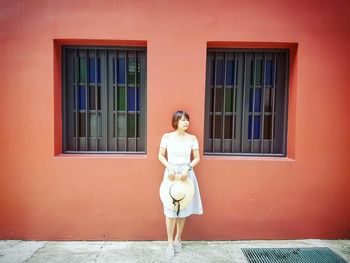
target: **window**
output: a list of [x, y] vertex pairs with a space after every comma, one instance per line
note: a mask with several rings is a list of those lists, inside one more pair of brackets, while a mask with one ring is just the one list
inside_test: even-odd
[[64, 46], [62, 50], [62, 81], [63, 85], [62, 92], [63, 126], [63, 152], [68, 153], [105, 153], [144, 153], [146, 145], [146, 48], [118, 47], [94, 47]]
[[207, 56], [206, 81], [205, 126], [205, 154], [220, 155], [252, 155], [275, 156], [286, 156], [287, 109], [289, 57], [289, 51], [284, 49], [208, 49]]

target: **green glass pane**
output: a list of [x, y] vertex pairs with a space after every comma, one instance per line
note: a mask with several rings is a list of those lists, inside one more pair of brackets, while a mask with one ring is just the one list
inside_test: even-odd
[[263, 61], [261, 60], [257, 60], [256, 63], [257, 63], [256, 68], [256, 85], [262, 85], [262, 77]]
[[225, 112], [232, 112], [233, 105], [232, 104], [233, 99], [232, 96], [233, 90], [232, 88], [228, 88], [227, 90], [226, 88], [225, 99]]
[[118, 87], [117, 101], [118, 107], [118, 111], [124, 111], [125, 109], [125, 87]]
[[79, 58], [79, 81], [81, 82], [85, 82], [86, 80], [86, 62], [85, 58]]
[[135, 114], [128, 114], [127, 125], [127, 133], [129, 138], [131, 137], [135, 137]]

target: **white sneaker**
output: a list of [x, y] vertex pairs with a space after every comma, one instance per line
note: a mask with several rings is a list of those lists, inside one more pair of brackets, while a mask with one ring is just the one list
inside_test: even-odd
[[174, 252], [174, 247], [173, 245], [169, 245], [167, 248], [166, 253], [168, 259], [173, 259], [175, 255]]
[[182, 245], [180, 241], [174, 241], [174, 252], [177, 253], [181, 251], [182, 251]]

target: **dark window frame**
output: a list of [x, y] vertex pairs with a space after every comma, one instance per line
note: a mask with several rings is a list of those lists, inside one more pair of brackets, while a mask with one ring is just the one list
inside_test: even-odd
[[[62, 147], [63, 153], [69, 153], [80, 154], [84, 153], [97, 154], [146, 154], [147, 110], [147, 47], [107, 46], [65, 45], [61, 46], [62, 54]], [[80, 117], [75, 118], [83, 112], [85, 116], [85, 137], [80, 137], [80, 128], [77, 124]], [[81, 73], [78, 68], [81, 58], [85, 58], [85, 83], [80, 83]], [[80, 101], [77, 94], [82, 85], [85, 90], [85, 108], [81, 110]], [[119, 95], [124, 88], [124, 108], [119, 108], [117, 100], [112, 98]], [[90, 58], [94, 63], [94, 82], [90, 82]], [[124, 59], [124, 72], [118, 72], [120, 59]], [[128, 108], [129, 93], [130, 89], [135, 99]], [[124, 133], [119, 135], [117, 126], [121, 119], [125, 125], [119, 130]], [[124, 83], [119, 83], [117, 77], [120, 73], [124, 73]], [[128, 128], [128, 120], [133, 120], [133, 130]], [[131, 78], [134, 82], [128, 83], [130, 71], [134, 72]], [[90, 94], [94, 94], [95, 102], [90, 101]], [[88, 121], [95, 115], [93, 124]], [[99, 129], [99, 119], [104, 128]], [[94, 103], [94, 109], [89, 108]], [[98, 74], [98, 65], [100, 74]]]
[[[227, 156], [263, 156], [286, 157], [287, 151], [288, 107], [289, 87], [290, 49], [262, 48], [207, 48], [206, 70], [204, 146], [204, 155]], [[276, 72], [272, 73], [272, 84], [268, 87], [266, 83], [266, 61], [272, 59], [272, 66]], [[269, 103], [277, 107], [265, 112], [265, 94], [268, 89], [276, 103]], [[265, 138], [264, 131], [264, 121], [270, 113], [270, 122], [276, 129], [270, 128], [270, 138]], [[262, 60], [262, 73], [258, 79], [263, 82], [257, 85], [257, 61]], [[231, 77], [225, 73], [231, 60], [233, 73]], [[227, 113], [227, 94], [232, 97], [230, 104], [232, 108]], [[246, 132], [250, 125], [251, 133], [249, 137]], [[261, 98], [260, 103], [256, 104], [255, 97]], [[226, 121], [232, 126], [225, 130]], [[256, 129], [254, 125], [255, 119], [260, 128]], [[250, 89], [254, 98], [250, 103]], [[215, 134], [216, 130], [220, 132], [220, 137]], [[250, 74], [252, 69], [255, 69], [255, 74]], [[218, 60], [224, 60], [220, 66]], [[227, 81], [232, 81], [231, 85], [227, 85]], [[272, 114], [277, 108], [278, 113]], [[249, 115], [252, 121], [248, 122]], [[220, 128], [215, 125], [219, 122]], [[261, 110], [256, 112], [256, 107]], [[252, 68], [248, 63], [252, 62]], [[283, 90], [277, 90], [282, 86]], [[260, 97], [256, 96], [260, 91]], [[230, 132], [231, 136], [227, 137]]]

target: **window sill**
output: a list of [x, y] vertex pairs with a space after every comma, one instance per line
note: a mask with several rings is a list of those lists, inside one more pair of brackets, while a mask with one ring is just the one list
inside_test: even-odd
[[146, 159], [148, 154], [144, 153], [131, 154], [119, 153], [121, 154], [115, 153], [94, 153], [90, 154], [86, 153], [74, 153], [76, 154], [70, 153], [61, 153], [63, 154], [56, 155], [55, 158], [73, 158], [86, 159], [90, 158], [99, 159]]
[[205, 155], [204, 154], [203, 159], [208, 160], [223, 160], [236, 161], [234, 160], [241, 161], [274, 161], [291, 162], [295, 162], [295, 159], [290, 158], [288, 157], [268, 156], [264, 157], [266, 156], [217, 156], [209, 155]]

